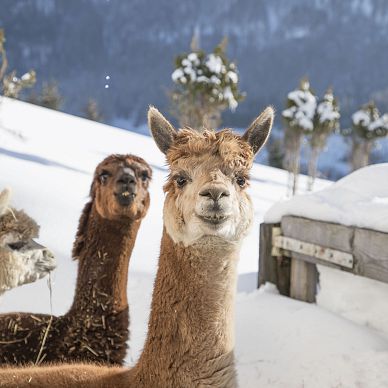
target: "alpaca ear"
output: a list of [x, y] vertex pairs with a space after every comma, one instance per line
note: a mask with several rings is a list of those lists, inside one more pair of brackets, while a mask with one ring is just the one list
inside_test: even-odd
[[5, 188], [0, 194], [0, 216], [2, 215], [7, 211], [11, 196], [11, 191], [9, 188]]
[[241, 138], [249, 143], [253, 150], [256, 155], [266, 142], [268, 138], [273, 124], [274, 116], [274, 109], [270, 106], [268, 106], [253, 122]]
[[148, 112], [148, 124], [151, 131], [153, 137], [159, 149], [165, 154], [166, 154], [172, 143], [174, 139], [177, 132], [174, 128], [164, 116], [154, 107], [150, 105]]

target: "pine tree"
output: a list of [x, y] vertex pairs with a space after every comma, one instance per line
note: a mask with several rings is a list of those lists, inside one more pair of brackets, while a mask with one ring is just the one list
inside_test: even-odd
[[311, 150], [308, 168], [308, 173], [309, 177], [308, 184], [308, 190], [312, 190], [317, 172], [317, 163], [319, 155], [326, 145], [328, 137], [334, 130], [339, 128], [339, 122], [340, 116], [338, 104], [334, 96], [331, 87], [326, 92], [322, 100], [317, 105], [313, 123], [313, 130], [309, 135], [309, 141]]
[[172, 79], [176, 86], [169, 94], [172, 107], [172, 112], [177, 118], [181, 127], [189, 126], [199, 130], [203, 127], [210, 128], [215, 128], [219, 126], [221, 122], [221, 112], [228, 108], [234, 111], [237, 107], [239, 102], [243, 100], [244, 96], [240, 92], [238, 86], [238, 72], [235, 64], [229, 61], [225, 53], [227, 43], [225, 38], [220, 44], [214, 48], [213, 52], [207, 54], [198, 47], [199, 43], [198, 37], [194, 35], [191, 47], [191, 52], [182, 54], [177, 56], [175, 62], [175, 69], [172, 75]]
[[90, 120], [92, 120], [98, 122], [103, 122], [103, 117], [101, 113], [100, 112], [97, 101], [93, 99], [89, 99], [87, 104], [83, 111], [84, 111], [85, 117]]
[[377, 139], [388, 135], [388, 114], [380, 115], [380, 114], [375, 104], [372, 100], [352, 115], [352, 127], [350, 132], [345, 134], [351, 135], [352, 145], [352, 152], [350, 160], [351, 166], [353, 171], [369, 164], [370, 153], [376, 144]]
[[44, 82], [42, 86], [41, 92], [39, 94], [33, 93], [29, 96], [28, 101], [33, 104], [42, 106], [50, 109], [59, 110], [62, 106], [63, 102], [63, 98], [59, 91], [57, 82], [53, 80], [49, 82]]
[[273, 167], [279, 168], [283, 168], [284, 160], [284, 145], [282, 140], [277, 138], [271, 137], [270, 138], [267, 145], [268, 155], [268, 164]]
[[31, 70], [23, 75], [19, 79], [15, 70], [6, 75], [6, 73], [8, 66], [8, 62], [7, 55], [5, 47], [5, 34], [3, 29], [0, 29], [0, 55], [1, 59], [0, 72], [0, 84], [1, 91], [4, 96], [13, 98], [17, 98], [22, 90], [26, 88], [31, 87], [35, 84], [36, 80], [36, 74], [34, 70]]
[[[0, 29], [0, 94], [7, 97], [14, 98], [18, 98], [20, 93], [23, 89], [31, 87], [35, 84], [36, 80], [36, 75], [34, 70], [31, 70], [23, 75], [19, 79], [15, 70], [6, 75], [8, 64], [7, 55], [5, 47], [5, 34], [3, 29]], [[19, 133], [11, 129], [0, 126], [1, 130], [8, 132], [13, 135], [22, 138], [23, 136]], [[0, 103], [2, 102], [0, 99]]]
[[282, 113], [283, 119], [285, 126], [285, 134], [284, 138], [285, 146], [285, 151], [284, 166], [289, 172], [289, 176], [288, 189], [293, 195], [297, 192], [298, 180], [300, 169], [300, 153], [303, 135], [312, 133], [314, 126], [314, 119], [317, 103], [316, 97], [310, 88], [310, 84], [307, 78], [303, 78], [300, 83], [300, 88], [290, 92], [287, 97], [286, 109]]

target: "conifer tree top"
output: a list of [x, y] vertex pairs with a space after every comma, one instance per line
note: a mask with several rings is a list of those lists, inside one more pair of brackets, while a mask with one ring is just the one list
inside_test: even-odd
[[352, 116], [353, 130], [355, 134], [362, 138], [371, 139], [379, 137], [383, 137], [388, 135], [388, 114], [379, 115], [380, 114], [374, 102], [373, 101], [363, 106], [360, 110], [355, 112]]
[[184, 53], [176, 57], [175, 69], [171, 76], [174, 83], [183, 88], [188, 90], [194, 95], [200, 95], [207, 96], [209, 104], [224, 105], [232, 110], [237, 108], [238, 102], [242, 100], [244, 96], [238, 91], [238, 73], [236, 65], [228, 60], [225, 53], [226, 41], [216, 46], [213, 52], [207, 54], [196, 46], [192, 47], [193, 51], [188, 53]]

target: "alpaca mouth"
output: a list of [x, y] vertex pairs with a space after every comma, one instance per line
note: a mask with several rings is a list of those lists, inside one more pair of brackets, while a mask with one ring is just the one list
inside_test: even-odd
[[136, 195], [135, 193], [132, 193], [128, 191], [125, 191], [121, 193], [115, 193], [116, 198], [118, 202], [121, 206], [128, 206], [133, 202]]
[[197, 215], [199, 219], [208, 224], [216, 226], [220, 225], [227, 221], [229, 218], [229, 216], [225, 215], [220, 215], [214, 214], [212, 215]]

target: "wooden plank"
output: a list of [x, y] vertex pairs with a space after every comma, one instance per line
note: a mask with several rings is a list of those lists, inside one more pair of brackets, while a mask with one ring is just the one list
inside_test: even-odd
[[273, 246], [285, 250], [298, 253], [319, 259], [323, 261], [332, 263], [348, 268], [353, 268], [353, 255], [347, 252], [336, 250], [329, 248], [316, 244], [312, 244], [309, 242], [303, 241], [289, 237], [279, 235], [273, 237]]
[[354, 255], [356, 264], [354, 273], [363, 276], [388, 283], [388, 234], [366, 229], [356, 229], [354, 239]]
[[336, 264], [321, 260], [317, 258], [290, 251], [283, 251], [283, 254], [289, 257], [294, 258], [314, 264], [316, 264], [321, 265], [340, 270], [346, 272], [354, 273], [354, 269], [352, 268], [341, 267], [341, 266]]
[[311, 303], [315, 302], [316, 291], [318, 276], [316, 265], [303, 261], [293, 258], [291, 262], [291, 277], [290, 294], [291, 298]]
[[342, 225], [307, 219], [306, 218], [291, 216], [285, 216], [282, 218], [281, 225], [282, 235], [288, 237], [294, 238], [299, 240], [350, 253], [352, 253], [352, 244], [354, 236], [354, 228], [349, 227]]

